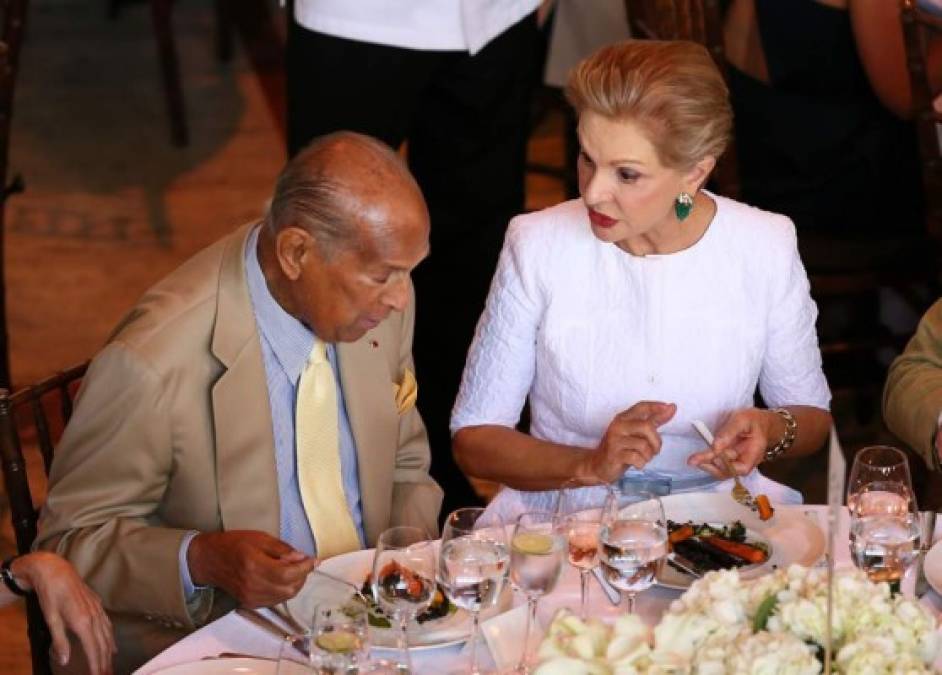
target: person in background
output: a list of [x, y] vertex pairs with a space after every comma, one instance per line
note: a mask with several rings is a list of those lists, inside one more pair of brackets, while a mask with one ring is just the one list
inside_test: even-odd
[[[732, 123], [726, 85], [706, 49], [688, 42], [628, 41], [601, 49], [574, 69], [566, 92], [578, 115], [580, 198], [512, 220], [487, 302], [472, 344], [452, 420], [456, 460], [469, 474], [505, 484], [489, 507], [505, 517], [550, 506], [554, 489], [573, 478], [589, 489], [623, 479], [643, 483], [666, 480], [672, 490], [729, 491], [731, 482], [720, 452], [752, 491], [778, 502], [800, 502], [802, 495], [759, 474], [760, 463], [814, 452], [822, 446], [830, 425], [830, 393], [822, 371], [815, 329], [816, 311], [790, 219], [705, 192], [702, 187], [729, 140]], [[715, 432], [715, 445], [707, 447], [691, 425], [701, 419]], [[526, 399], [532, 416], [529, 434], [514, 429]], [[753, 404], [757, 387], [768, 409]]]
[[417, 402], [428, 430], [433, 455], [432, 474], [445, 490], [444, 513], [479, 502], [477, 496], [452, 459], [448, 423], [477, 316], [481, 313], [508, 219], [524, 210], [524, 182], [531, 95], [539, 49], [538, 16], [539, 0], [293, 0], [286, 51], [288, 152], [294, 154], [315, 136], [342, 129], [369, 134], [398, 149], [405, 143], [408, 164], [427, 200], [432, 226], [430, 257], [414, 273], [417, 313], [413, 353], [422, 392]]
[[935, 302], [921, 319], [915, 333], [902, 354], [893, 361], [888, 373], [883, 396], [883, 416], [888, 429], [920, 455], [931, 470], [942, 471], [942, 435], [939, 430], [942, 419], [942, 299]]
[[64, 555], [100, 596], [115, 625], [119, 672], [131, 671], [187, 633], [237, 606], [269, 606], [293, 598], [319, 560], [373, 545], [381, 532], [393, 525], [414, 525], [435, 536], [442, 491], [427, 474], [431, 458], [422, 421], [414, 405], [416, 392], [411, 353], [414, 306], [409, 273], [428, 253], [429, 217], [420, 191], [401, 159], [383, 142], [358, 134], [340, 132], [314, 140], [281, 171], [266, 217], [240, 228], [190, 259], [144, 294], [91, 363], [51, 467], [49, 492], [40, 517], [37, 546]]
[[85, 672], [106, 675], [112, 672], [112, 657], [116, 650], [111, 623], [97, 595], [87, 587], [70, 564], [59, 556], [48, 552], [35, 552], [6, 559], [0, 566], [0, 604], [7, 598], [36, 593], [52, 639], [52, 656], [60, 666], [69, 665], [73, 656], [67, 632], [71, 632], [78, 638], [86, 662]]

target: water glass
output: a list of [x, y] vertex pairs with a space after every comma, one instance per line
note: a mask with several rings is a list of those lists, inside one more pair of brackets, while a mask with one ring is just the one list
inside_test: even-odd
[[355, 603], [340, 605], [328, 603], [315, 607], [312, 623], [311, 650], [311, 660], [323, 675], [339, 674], [354, 670], [366, 660], [369, 650], [367, 613], [365, 608]]
[[552, 512], [529, 512], [519, 516], [515, 525], [511, 542], [510, 577], [513, 587], [527, 597], [528, 609], [524, 643], [520, 661], [514, 670], [518, 673], [529, 673], [528, 662], [530, 635], [536, 622], [537, 603], [540, 597], [551, 592], [555, 588], [560, 576], [567, 545], [565, 536], [560, 529], [557, 515]]
[[848, 488], [848, 507], [850, 514], [850, 548], [854, 564], [866, 573], [871, 580], [888, 582], [894, 590], [898, 590], [901, 578], [918, 556], [921, 527], [911, 482], [908, 462], [903, 452], [888, 446], [874, 446], [860, 450], [855, 457]]
[[426, 532], [421, 528], [400, 526], [391, 528], [383, 532], [378, 539], [375, 551], [372, 573], [372, 585], [374, 596], [386, 615], [392, 618], [398, 625], [398, 646], [401, 662], [401, 670], [412, 672], [411, 659], [409, 654], [407, 629], [410, 622], [431, 604], [436, 588], [436, 559], [434, 547]]
[[460, 508], [449, 515], [444, 525], [439, 556], [438, 581], [451, 602], [470, 613], [472, 617], [472, 627], [469, 639], [470, 660], [470, 673], [478, 673], [477, 644], [480, 611], [493, 606], [499, 599], [508, 573], [510, 557], [503, 523], [498, 518], [489, 516], [482, 507]]
[[654, 582], [668, 552], [668, 534], [666, 517], [660, 499], [649, 492], [638, 491], [632, 486], [620, 486], [613, 489], [604, 513], [600, 537], [600, 561], [606, 579], [628, 599], [628, 612], [633, 614], [636, 595], [649, 588]]

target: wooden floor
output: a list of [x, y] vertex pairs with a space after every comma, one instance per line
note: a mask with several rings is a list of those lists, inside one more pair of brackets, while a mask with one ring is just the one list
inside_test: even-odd
[[[94, 354], [111, 328], [142, 291], [199, 249], [240, 224], [260, 216], [283, 160], [282, 83], [276, 38], [281, 28], [258, 18], [278, 11], [275, 0], [235, 3], [249, 7], [259, 15], [244, 22], [233, 62], [220, 65], [212, 50], [213, 17], [211, 0], [176, 3], [175, 22], [191, 138], [189, 148], [171, 147], [147, 3], [129, 4], [114, 21], [106, 18], [106, 2], [90, 3], [85, 0], [47, 0], [32, 3], [16, 98], [10, 167], [25, 176], [28, 191], [11, 199], [7, 207], [7, 283], [13, 378], [24, 384]], [[22, 607], [17, 603], [0, 608], [0, 673], [29, 673]], [[536, 127], [531, 144], [531, 156], [543, 163], [557, 163], [562, 153], [559, 116], [551, 115]], [[823, 495], [824, 468], [820, 457], [783, 467], [780, 472], [814, 501]], [[528, 178], [528, 208], [540, 208], [563, 199], [559, 181], [534, 174]], [[880, 428], [849, 425], [855, 443], [880, 437]], [[7, 515], [0, 513], [0, 556], [12, 551]]]

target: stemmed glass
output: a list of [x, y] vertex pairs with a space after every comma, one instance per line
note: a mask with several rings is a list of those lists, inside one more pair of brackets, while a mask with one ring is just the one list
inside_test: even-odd
[[374, 596], [383, 611], [398, 624], [398, 645], [402, 667], [407, 673], [412, 671], [407, 632], [409, 622], [430, 605], [436, 589], [435, 576], [435, 550], [425, 531], [421, 528], [401, 526], [388, 529], [380, 535], [376, 546], [372, 571], [372, 585]]
[[628, 598], [628, 613], [633, 613], [636, 595], [652, 586], [668, 551], [668, 533], [666, 519], [661, 501], [650, 492], [638, 491], [628, 483], [612, 489], [605, 511], [600, 536], [601, 549], [600, 554], [602, 568], [607, 580]]
[[490, 517], [482, 507], [460, 508], [448, 516], [443, 529], [437, 578], [450, 602], [472, 614], [472, 627], [469, 640], [471, 662], [469, 671], [474, 674], [479, 672], [477, 658], [477, 641], [479, 629], [479, 614], [481, 610], [493, 606], [497, 601], [503, 589], [508, 572], [510, 558], [503, 523], [497, 518]]
[[369, 651], [367, 619], [366, 608], [354, 603], [347, 603], [343, 605], [324, 603], [315, 608], [312, 624], [311, 659], [324, 675], [331, 673], [346, 673], [357, 668], [365, 661]]
[[540, 597], [549, 593], [554, 589], [560, 576], [566, 547], [566, 540], [560, 529], [556, 514], [551, 512], [530, 512], [519, 515], [515, 526], [511, 542], [511, 554], [510, 577], [513, 587], [526, 595], [528, 606], [524, 645], [520, 660], [515, 669], [516, 673], [529, 673], [528, 662], [530, 635], [535, 624], [538, 601]]
[[587, 618], [588, 576], [598, 564], [599, 538], [604, 508], [609, 498], [611, 488], [604, 486], [583, 487], [573, 480], [568, 480], [560, 487], [557, 505], [557, 510], [562, 530], [568, 541], [568, 559], [570, 564], [579, 570], [581, 595], [580, 616], [583, 620]]
[[847, 502], [851, 518], [850, 547], [854, 564], [866, 573], [871, 580], [889, 582], [894, 590], [898, 590], [900, 579], [918, 555], [921, 530], [907, 458], [900, 450], [887, 446], [873, 446], [861, 449], [855, 456], [848, 485]]

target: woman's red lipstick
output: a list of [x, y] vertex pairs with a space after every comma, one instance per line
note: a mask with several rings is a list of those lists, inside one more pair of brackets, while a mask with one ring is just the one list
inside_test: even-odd
[[608, 228], [614, 226], [617, 222], [617, 220], [593, 210], [589, 208], [588, 212], [591, 223], [597, 227]]

